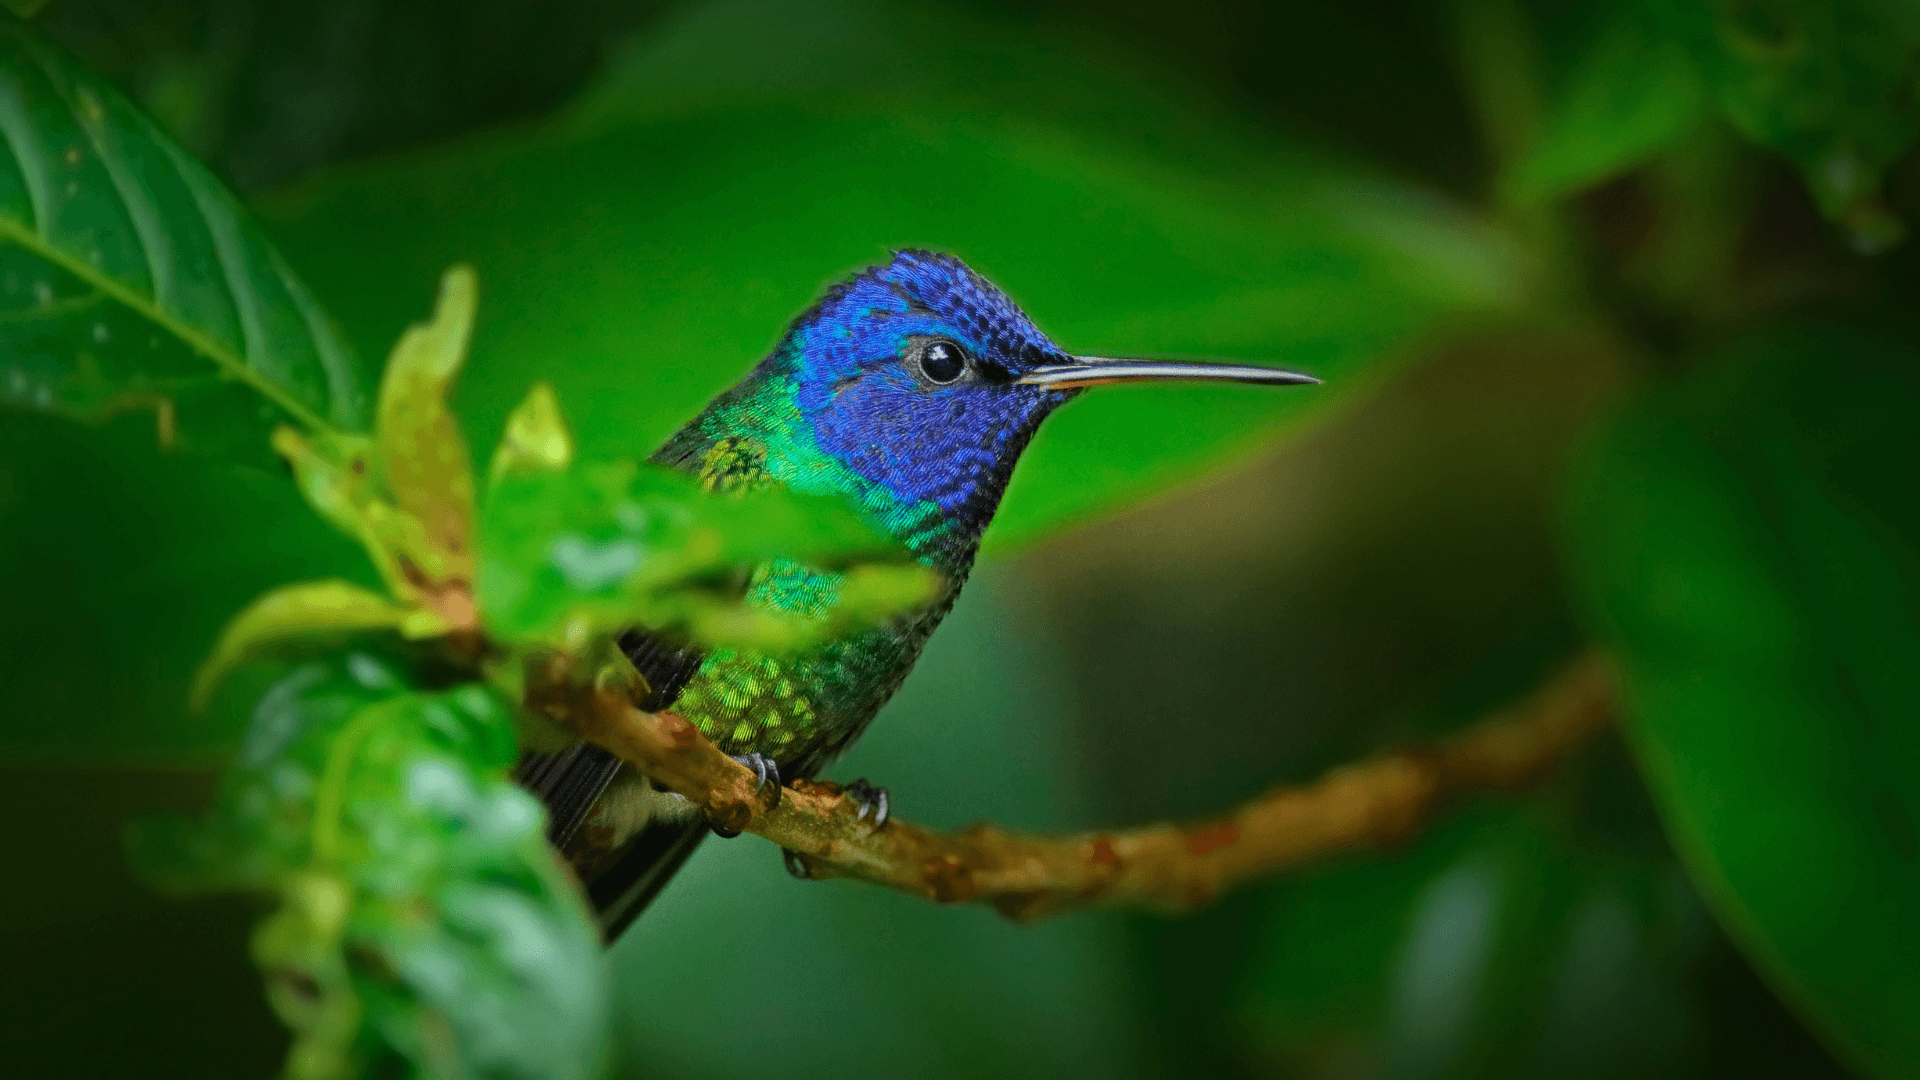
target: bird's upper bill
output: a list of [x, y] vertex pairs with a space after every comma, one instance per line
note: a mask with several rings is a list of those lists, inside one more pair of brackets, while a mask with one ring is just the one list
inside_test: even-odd
[[1309, 375], [1260, 366], [1213, 362], [1117, 359], [1097, 357], [1075, 357], [1070, 363], [1039, 366], [1016, 377], [1014, 383], [1053, 389], [1069, 389], [1116, 383], [1155, 381], [1207, 381], [1278, 385], [1317, 384], [1320, 380]]

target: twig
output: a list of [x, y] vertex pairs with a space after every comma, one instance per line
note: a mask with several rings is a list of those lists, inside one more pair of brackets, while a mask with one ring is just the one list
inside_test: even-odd
[[701, 806], [722, 828], [755, 833], [794, 853], [812, 877], [854, 877], [940, 902], [985, 901], [1020, 922], [1090, 905], [1184, 911], [1203, 904], [1232, 886], [1342, 851], [1393, 844], [1413, 834], [1439, 807], [1473, 791], [1518, 788], [1544, 775], [1574, 748], [1610, 725], [1616, 702], [1605, 664], [1596, 652], [1583, 653], [1526, 700], [1467, 728], [1436, 746], [1398, 750], [1334, 770], [1312, 786], [1274, 789], [1213, 820], [1191, 825], [1164, 824], [1062, 837], [1027, 836], [982, 824], [944, 835], [895, 819], [876, 830], [835, 784], [800, 781], [785, 791], [779, 806], [769, 811], [754, 790], [754, 775], [713, 746], [688, 720], [673, 713], [642, 713], [619, 687], [568, 688], [562, 672], [530, 673], [528, 702], [623, 759], [662, 785]]

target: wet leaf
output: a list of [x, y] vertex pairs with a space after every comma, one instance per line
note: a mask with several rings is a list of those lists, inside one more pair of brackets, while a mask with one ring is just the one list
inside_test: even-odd
[[257, 452], [272, 424], [291, 420], [314, 432], [365, 426], [366, 398], [354, 356], [312, 296], [214, 177], [109, 86], [12, 16], [0, 15], [0, 355], [0, 402], [89, 420], [133, 408], [155, 410], [160, 441]]
[[196, 713], [202, 709], [212, 691], [227, 674], [244, 661], [276, 645], [328, 635], [380, 629], [398, 629], [409, 614], [383, 596], [352, 583], [336, 579], [287, 585], [268, 593], [234, 616], [224, 627], [211, 652], [196, 673], [190, 694], [190, 709]]
[[148, 821], [134, 833], [134, 855], [150, 878], [176, 891], [243, 890], [273, 894], [281, 906], [256, 929], [253, 947], [275, 1009], [295, 1034], [286, 1073], [305, 1080], [353, 1077], [377, 1059], [398, 1054], [416, 1075], [585, 1078], [598, 1062], [607, 1006], [607, 978], [597, 933], [576, 889], [544, 842], [539, 804], [505, 778], [517, 752], [511, 706], [479, 685], [466, 684], [438, 694], [413, 691], [401, 671], [367, 653], [351, 652], [308, 663], [293, 670], [260, 699], [240, 752], [207, 819]]
[[1910, 913], [1920, 904], [1920, 795], [1913, 781], [1920, 755], [1912, 672], [1920, 662], [1920, 521], [1912, 495], [1911, 462], [1920, 459], [1920, 436], [1909, 415], [1920, 390], [1911, 326], [1891, 333], [1804, 325], [1745, 340], [1696, 372], [1644, 396], [1605, 434], [1579, 471], [1569, 502], [1575, 567], [1597, 630], [1621, 660], [1633, 746], [1689, 866], [1737, 940], [1854, 1067], [1875, 1076], [1910, 1076], [1920, 1069], [1920, 937]]

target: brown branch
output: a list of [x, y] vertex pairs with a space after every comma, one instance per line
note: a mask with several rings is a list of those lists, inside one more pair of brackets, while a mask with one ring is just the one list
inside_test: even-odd
[[853, 877], [941, 902], [980, 901], [1022, 922], [1081, 907], [1108, 906], [1183, 911], [1205, 903], [1228, 888], [1339, 852], [1393, 844], [1412, 835], [1438, 808], [1474, 791], [1517, 788], [1542, 777], [1573, 749], [1611, 724], [1616, 702], [1605, 664], [1596, 652], [1577, 657], [1525, 701], [1480, 721], [1435, 746], [1398, 750], [1334, 770], [1312, 786], [1271, 790], [1216, 819], [1193, 825], [1164, 824], [1062, 837], [1027, 836], [982, 824], [944, 835], [896, 819], [875, 830], [834, 784], [799, 781], [784, 792], [779, 806], [769, 811], [754, 790], [753, 774], [710, 744], [689, 721], [673, 713], [645, 714], [618, 687], [567, 688], [558, 671], [529, 678], [529, 703], [630, 763], [663, 786], [700, 805], [723, 828], [756, 833], [790, 850], [814, 877]]

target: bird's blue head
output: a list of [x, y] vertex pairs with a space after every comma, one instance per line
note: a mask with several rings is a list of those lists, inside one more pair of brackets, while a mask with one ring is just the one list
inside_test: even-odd
[[948, 516], [993, 509], [1019, 454], [1042, 419], [1075, 393], [1024, 384], [1018, 378], [1035, 369], [1072, 361], [1006, 295], [951, 256], [909, 251], [836, 287], [792, 328], [782, 349], [794, 366], [798, 410], [809, 420], [820, 449], [905, 503], [930, 502]]
[[[1007, 296], [952, 255], [902, 250], [888, 262], [838, 284], [795, 322], [769, 358], [695, 422], [705, 443], [724, 432], [753, 433], [766, 443], [768, 473], [794, 489], [854, 496], [896, 536], [947, 562], [970, 557], [1006, 486], [1014, 465], [1042, 419], [1086, 386], [1153, 379], [1202, 379], [1272, 383], [1314, 382], [1312, 378], [1262, 367], [1077, 357], [1062, 350]], [[685, 460], [694, 445], [668, 456]]]

